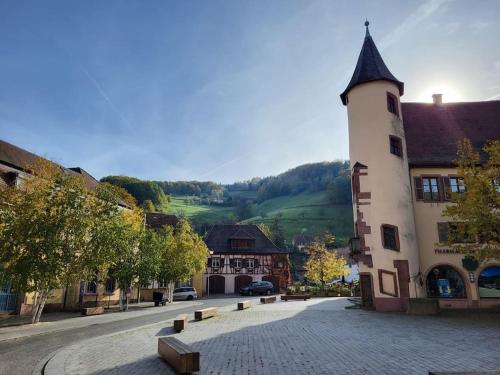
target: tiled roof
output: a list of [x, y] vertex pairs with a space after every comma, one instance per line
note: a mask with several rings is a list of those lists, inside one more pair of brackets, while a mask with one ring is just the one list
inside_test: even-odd
[[423, 103], [402, 103], [403, 123], [404, 124], [407, 152], [410, 166], [443, 166], [452, 165], [457, 156], [457, 143], [465, 138], [469, 138], [474, 146], [479, 152], [487, 140], [500, 139], [500, 101], [485, 101], [481, 102], [446, 103], [441, 104]]
[[151, 228], [158, 229], [166, 225], [176, 226], [179, 221], [178, 217], [175, 215], [160, 213], [146, 213], [146, 225]]
[[352, 88], [360, 84], [373, 81], [382, 80], [394, 82], [398, 87], [400, 95], [403, 95], [404, 91], [404, 83], [399, 81], [389, 70], [385, 64], [368, 30], [368, 23], [365, 23], [366, 27], [366, 34], [362, 48], [352, 77], [348, 85], [344, 91], [340, 96], [343, 104], [347, 105], [347, 94]]
[[[3, 164], [15, 169], [30, 173], [26, 169], [35, 165], [41, 160], [47, 160], [41, 157], [21, 148], [4, 141], [0, 139], [0, 164]], [[96, 179], [83, 169], [79, 167], [69, 168], [64, 167], [52, 162], [54, 164], [61, 168], [61, 170], [68, 174], [82, 176], [88, 189], [92, 190], [96, 189], [99, 183]], [[122, 201], [118, 204], [125, 207], [129, 205]]]
[[18, 147], [2, 140], [0, 140], [0, 162], [9, 166], [23, 171], [26, 167], [34, 165], [42, 158], [36, 155]]
[[[279, 248], [261, 231], [257, 225], [243, 225], [236, 224], [232, 225], [214, 225], [204, 239], [208, 248], [216, 253], [241, 253], [264, 254], [271, 254], [288, 253], [284, 250]], [[255, 240], [255, 247], [248, 249], [232, 249], [230, 246], [230, 239], [248, 239]]]

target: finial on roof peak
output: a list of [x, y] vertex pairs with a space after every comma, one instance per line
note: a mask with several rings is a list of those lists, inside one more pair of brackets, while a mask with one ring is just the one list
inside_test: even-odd
[[364, 24], [366, 28], [366, 37], [370, 36], [369, 29], [369, 21], [366, 19]]

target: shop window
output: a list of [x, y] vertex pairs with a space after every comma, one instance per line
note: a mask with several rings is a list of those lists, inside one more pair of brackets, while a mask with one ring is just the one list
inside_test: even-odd
[[390, 153], [399, 157], [402, 157], [403, 154], [402, 149], [402, 142], [401, 138], [394, 136], [390, 136]]
[[432, 269], [427, 276], [427, 292], [429, 297], [448, 298], [466, 298], [465, 284], [462, 278], [456, 270], [449, 266], [437, 266]]
[[382, 244], [385, 249], [396, 250], [394, 251], [399, 251], [399, 247], [398, 228], [395, 226], [387, 224], [383, 224], [381, 227], [381, 232]]
[[478, 281], [479, 294], [480, 298], [500, 298], [500, 266], [491, 266], [486, 268], [481, 272], [479, 276]]

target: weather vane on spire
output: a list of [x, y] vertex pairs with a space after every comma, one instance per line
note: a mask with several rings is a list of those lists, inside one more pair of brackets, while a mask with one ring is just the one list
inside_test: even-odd
[[369, 22], [366, 18], [365, 21], [365, 23], [364, 24], [366, 28], [366, 36], [370, 36], [369, 30], [368, 25], [369, 27]]

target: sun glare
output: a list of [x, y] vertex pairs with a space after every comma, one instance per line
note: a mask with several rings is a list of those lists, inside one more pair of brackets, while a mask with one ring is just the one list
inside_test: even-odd
[[439, 84], [434, 84], [423, 91], [419, 97], [419, 102], [433, 102], [432, 95], [435, 94], [442, 94], [443, 103], [456, 102], [463, 101], [463, 97], [460, 92], [457, 88], [449, 84], [443, 83]]

